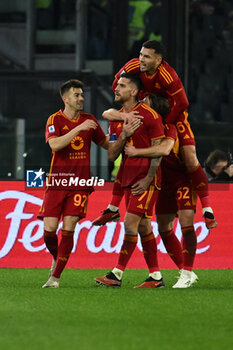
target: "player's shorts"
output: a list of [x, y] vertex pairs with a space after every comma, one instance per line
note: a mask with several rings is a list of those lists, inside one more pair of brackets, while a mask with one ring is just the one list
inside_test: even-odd
[[156, 204], [156, 214], [172, 214], [176, 213], [180, 210], [196, 210], [197, 196], [195, 191], [189, 182], [185, 183], [182, 183], [182, 186], [171, 188], [167, 187], [159, 192], [158, 198]]
[[44, 217], [55, 217], [60, 218], [66, 216], [77, 216], [83, 219], [86, 215], [88, 200], [90, 192], [86, 191], [54, 190], [45, 191], [43, 202], [38, 215], [38, 218], [41, 219]]
[[142, 217], [152, 218], [153, 216], [153, 208], [158, 196], [159, 191], [152, 185], [150, 185], [148, 189], [143, 194], [136, 196], [133, 195], [130, 188], [124, 189], [125, 198], [126, 210], [128, 212], [139, 216]]
[[195, 142], [194, 135], [191, 129], [191, 127], [187, 119], [188, 118], [188, 114], [187, 112], [183, 112], [179, 117], [179, 121], [176, 124], [180, 145], [180, 147], [188, 145], [192, 145], [195, 146]]

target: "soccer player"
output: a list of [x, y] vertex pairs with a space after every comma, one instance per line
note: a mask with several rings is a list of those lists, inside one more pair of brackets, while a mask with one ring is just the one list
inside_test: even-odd
[[133, 144], [139, 147], [149, 147], [152, 145], [159, 145], [164, 137], [164, 129], [161, 116], [152, 109], [143, 103], [136, 101], [141, 84], [140, 79], [136, 76], [127, 73], [122, 75], [117, 84], [115, 91], [115, 101], [121, 103], [123, 107], [123, 112], [138, 111], [143, 118], [140, 126], [130, 138], [127, 129], [127, 123], [123, 122], [110, 122], [110, 141], [108, 153], [110, 160], [115, 160], [122, 152], [121, 175], [121, 185], [124, 190], [126, 205], [126, 212], [124, 220], [125, 234], [123, 242], [116, 267], [107, 275], [94, 278], [97, 283], [113, 287], [120, 287], [123, 273], [132, 255], [137, 243], [138, 233], [140, 234], [143, 250], [144, 257], [149, 270], [149, 277], [140, 285], [134, 288], [156, 288], [164, 286], [163, 280], [159, 268], [157, 258], [157, 247], [156, 242], [151, 225], [151, 220], [153, 207], [159, 192], [161, 177], [159, 164], [162, 158], [148, 159], [150, 158], [130, 158], [125, 155], [123, 150], [126, 144]]
[[[91, 140], [105, 149], [108, 149], [108, 139], [105, 135], [94, 116], [88, 113], [83, 112], [84, 97], [83, 90], [83, 83], [78, 80], [69, 80], [62, 85], [60, 89], [60, 94], [65, 106], [64, 110], [60, 110], [49, 117], [47, 122], [45, 137], [52, 151], [52, 158], [47, 187], [45, 191], [43, 203], [40, 209], [38, 217], [43, 219], [44, 223], [44, 241], [47, 248], [53, 257], [53, 262], [51, 267], [49, 280], [44, 284], [42, 288], [52, 287], [58, 288], [61, 274], [70, 256], [73, 246], [73, 237], [76, 223], [86, 215], [88, 199], [90, 194], [93, 190], [93, 186], [88, 186], [86, 181], [90, 178], [90, 154]], [[61, 240], [59, 245], [56, 233], [61, 216], [63, 220], [63, 226], [61, 232]], [[82, 185], [78, 184], [81, 179]]]
[[[197, 196], [195, 191], [192, 186], [190, 176], [185, 167], [179, 155], [179, 141], [177, 139], [171, 152], [167, 156], [163, 157], [161, 164], [162, 172], [162, 188], [159, 194], [156, 204], [156, 214], [159, 232], [166, 249], [168, 253], [179, 269], [180, 273], [179, 279], [173, 288], [187, 288], [193, 285], [198, 279], [197, 275], [192, 271], [195, 257], [197, 242], [194, 226], [194, 213], [196, 209], [196, 204]], [[125, 152], [128, 157], [156, 157], [160, 156], [160, 152], [159, 147], [154, 147], [138, 149], [131, 145], [126, 145]], [[175, 235], [173, 228], [174, 224], [174, 220], [177, 215], [180, 222], [182, 233], [182, 249], [179, 241]], [[148, 95], [147, 101], [155, 110], [158, 104], [156, 96]], [[166, 115], [166, 110], [161, 114]], [[166, 103], [164, 103], [164, 108], [166, 109]], [[168, 111], [170, 106], [167, 106]]]
[[[217, 222], [214, 217], [212, 208], [210, 206], [208, 188], [208, 180], [197, 158], [196, 153], [194, 136], [190, 127], [188, 120], [188, 114], [186, 110], [189, 105], [183, 85], [175, 71], [164, 59], [164, 48], [162, 44], [155, 40], [149, 40], [142, 45], [139, 57], [131, 60], [124, 65], [116, 75], [113, 84], [113, 90], [115, 90], [117, 82], [123, 72], [127, 72], [137, 74], [140, 78], [143, 84], [143, 89], [140, 95], [140, 99], [151, 93], [157, 93], [162, 95], [168, 99], [172, 109], [166, 118], [166, 122], [173, 123], [176, 125], [180, 143], [180, 151], [184, 164], [190, 175], [192, 183], [200, 199], [202, 205], [205, 222], [208, 230], [217, 226]], [[109, 206], [100, 217], [95, 220], [93, 224], [102, 225], [115, 218], [119, 219], [119, 213], [118, 209], [121, 198], [120, 193], [120, 187], [115, 192]]]

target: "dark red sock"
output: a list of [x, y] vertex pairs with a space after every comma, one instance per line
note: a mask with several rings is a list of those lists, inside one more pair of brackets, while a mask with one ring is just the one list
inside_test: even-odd
[[56, 265], [54, 272], [52, 275], [53, 277], [60, 278], [60, 276], [65, 267], [66, 264], [68, 260], [73, 247], [73, 239], [74, 231], [70, 231], [64, 230], [62, 228], [62, 236], [60, 244], [58, 248], [57, 262]]
[[48, 231], [44, 230], [44, 241], [45, 243], [47, 248], [52, 255], [55, 260], [57, 259], [58, 243], [58, 239], [56, 233], [56, 231]]
[[173, 230], [172, 228], [172, 230], [165, 232], [160, 232], [160, 235], [164, 245], [166, 249], [168, 254], [180, 270], [181, 269], [183, 268], [183, 257], [181, 245]]
[[116, 267], [117, 268], [123, 271], [124, 271], [130, 259], [135, 248], [137, 243], [138, 235], [133, 235], [125, 234], [124, 239], [119, 256], [118, 261], [118, 263]]
[[157, 245], [155, 237], [153, 233], [154, 232], [152, 232], [145, 236], [143, 236], [141, 237], [141, 241], [143, 249], [143, 254], [149, 270], [149, 273], [152, 273], [159, 270], [157, 255]]
[[210, 207], [209, 197], [208, 186], [208, 181], [207, 177], [200, 164], [198, 164], [198, 165], [194, 170], [189, 172], [190, 177], [194, 188], [197, 193], [198, 197], [199, 197], [203, 208], [206, 207]]
[[122, 189], [121, 184], [119, 180], [116, 180], [114, 183], [113, 187], [112, 198], [110, 204], [114, 206], [119, 207], [120, 205], [120, 203], [124, 194], [124, 190]]
[[184, 262], [184, 267], [182, 267], [186, 270], [192, 271], [193, 266], [195, 257], [197, 244], [197, 240], [194, 228], [194, 226], [189, 226], [187, 227], [183, 227], [181, 228], [183, 236], [182, 239], [182, 246], [183, 244], [182, 250]]

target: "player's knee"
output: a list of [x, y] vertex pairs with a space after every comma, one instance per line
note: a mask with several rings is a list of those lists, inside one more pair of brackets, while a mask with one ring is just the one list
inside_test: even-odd
[[65, 216], [63, 219], [63, 229], [69, 231], [74, 231], [77, 223], [80, 219], [78, 216]]
[[149, 234], [150, 232], [151, 234], [152, 229], [151, 224], [146, 222], [145, 223], [139, 224], [138, 231], [140, 235], [140, 236], [144, 236]]
[[159, 216], [157, 216], [158, 230], [160, 232], [166, 232], [172, 230], [173, 226], [173, 220], [169, 220], [168, 218], [162, 218]]
[[162, 234], [172, 230], [173, 228], [173, 224], [164, 224], [166, 223], [158, 225], [158, 230], [161, 237], [164, 235]]

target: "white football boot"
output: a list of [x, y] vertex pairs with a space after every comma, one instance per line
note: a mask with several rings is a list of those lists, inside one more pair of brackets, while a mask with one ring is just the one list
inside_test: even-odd
[[59, 278], [58, 278], [51, 276], [47, 282], [41, 287], [43, 288], [59, 288]]
[[177, 282], [172, 288], [187, 288], [191, 287], [194, 283], [198, 281], [198, 276], [192, 271], [190, 271], [182, 269], [180, 272], [180, 274], [179, 278]]

